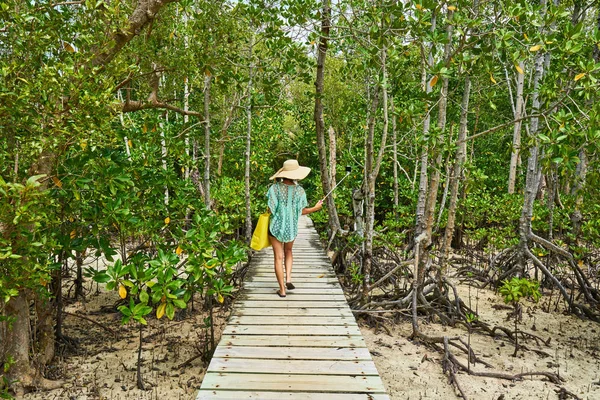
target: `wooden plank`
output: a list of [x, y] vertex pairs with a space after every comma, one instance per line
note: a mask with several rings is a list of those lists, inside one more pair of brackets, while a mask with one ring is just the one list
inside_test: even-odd
[[243, 359], [229, 358], [213, 358], [207, 372], [244, 373], [275, 374], [303, 374], [326, 375], [347, 375], [370, 376], [377, 376], [378, 373], [372, 360], [363, 361], [321, 360], [288, 360]]
[[[296, 288], [294, 289], [289, 289], [287, 292], [291, 294], [317, 294], [323, 296], [333, 294], [340, 295], [344, 295], [343, 289], [318, 288], [307, 289], [301, 288]], [[244, 293], [253, 293], [272, 294], [276, 292], [276, 287], [272, 287], [252, 288], [252, 287], [244, 289]]]
[[[333, 283], [321, 282], [293, 282], [296, 288], [326, 288], [335, 288], [342, 289], [338, 282]], [[268, 282], [245, 282], [243, 286], [245, 288], [255, 288], [259, 287], [264, 288], [268, 288], [279, 287], [275, 279]]]
[[[196, 400], [232, 399], [239, 400], [251, 399], [272, 400], [325, 400], [325, 396], [321, 393], [295, 392], [278, 392], [240, 391], [214, 390], [200, 390]], [[326, 400], [390, 400], [388, 396], [384, 394], [362, 393], [327, 393]]]
[[[320, 278], [306, 277], [308, 278], [300, 277], [293, 279], [295, 285], [297, 281], [298, 282], [318, 282], [337, 283], [339, 282], [337, 278], [333, 277], [325, 277]], [[266, 277], [268, 276], [261, 277], [260, 275], [256, 277], [252, 277], [247, 280], [250, 282], [276, 282], [275, 276]]]
[[261, 316], [265, 315], [276, 316], [335, 316], [354, 317], [352, 312], [348, 307], [340, 308], [303, 308], [299, 309], [293, 308], [275, 308], [267, 310], [264, 308], [253, 308], [239, 307], [232, 311], [232, 316]]
[[297, 347], [291, 348], [287, 347], [227, 346], [221, 345], [216, 349], [213, 357], [218, 358], [258, 359], [281, 360], [334, 360], [357, 361], [367, 361], [372, 359], [366, 347], [358, 348], [328, 348], [306, 347]]
[[364, 348], [366, 345], [362, 336], [357, 335], [337, 336], [277, 336], [276, 339], [271, 335], [223, 335], [219, 346], [227, 345], [228, 346], [259, 346], [282, 347], [286, 348], [293, 347], [310, 347], [327, 348], [331, 347], [340, 348]]
[[[315, 392], [324, 393], [330, 392], [345, 393], [349, 392], [368, 393], [386, 393], [381, 380], [378, 376], [299, 375], [281, 374], [249, 374], [227, 373], [216, 373], [208, 372], [203, 379], [202, 388], [206, 390], [215, 389], [242, 390], [285, 391]], [[325, 393], [322, 398], [328, 398]]]
[[346, 317], [340, 316], [331, 317], [325, 316], [281, 316], [264, 315], [260, 316], [231, 316], [227, 322], [230, 325], [325, 325], [332, 326], [339, 325], [341, 326], [356, 325], [356, 321], [353, 316]]
[[[270, 325], [227, 325], [222, 334], [233, 335], [271, 335], [275, 336], [288, 335], [302, 336], [325, 335], [361, 335], [360, 331], [357, 326], [329, 326], [307, 325], [288, 326]], [[272, 340], [276, 340], [274, 337]]]
[[273, 300], [247, 300], [234, 303], [234, 307], [241, 306], [239, 307], [260, 308], [331, 308], [336, 308], [347, 307], [347, 303], [344, 301], [287, 301], [289, 298], [279, 298], [275, 295]]
[[[292, 274], [293, 280], [300, 278], [322, 278], [326, 277], [331, 278], [338, 278], [335, 274], [325, 271], [311, 272], [294, 271]], [[258, 271], [251, 274], [252, 277], [263, 276], [275, 278], [275, 273], [272, 271]]]
[[[324, 273], [333, 274], [333, 270], [328, 268], [323, 268], [307, 266], [297, 266], [295, 264], [292, 270], [293, 275], [297, 273]], [[274, 266], [264, 266], [266, 267], [252, 268], [249, 273], [269, 273], [274, 274]]]
[[[306, 294], [296, 293], [292, 290], [286, 292], [287, 297], [286, 300], [291, 301], [321, 301], [325, 302], [330, 301], [346, 301], [344, 294]], [[242, 294], [239, 298], [241, 300], [245, 299], [250, 300], [271, 300], [275, 297], [276, 298], [280, 298], [276, 291], [271, 292], [273, 293], [259, 293], [247, 292]]]

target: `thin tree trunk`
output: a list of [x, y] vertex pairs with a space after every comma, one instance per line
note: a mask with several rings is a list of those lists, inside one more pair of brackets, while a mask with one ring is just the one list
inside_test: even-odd
[[[166, 176], [167, 170], [167, 148], [165, 136], [165, 125], [161, 121], [160, 125], [161, 131], [160, 135], [161, 137], [161, 146], [162, 166]], [[164, 201], [165, 205], [169, 205], [169, 190], [167, 185], [165, 183], [164, 190]], [[168, 112], [166, 112], [165, 117], [167, 126], [168, 124]]]
[[210, 94], [211, 82], [211, 76], [207, 75], [205, 78], [204, 99], [205, 140], [204, 153], [204, 159], [205, 163], [204, 168], [204, 187], [205, 203], [206, 209], [211, 209], [210, 179], [210, 161], [211, 157], [210, 140], [211, 133], [210, 116], [210, 104], [211, 98]]
[[376, 161], [374, 158], [374, 139], [375, 117], [377, 109], [378, 99], [378, 92], [376, 89], [373, 99], [373, 106], [371, 112], [371, 118], [369, 122], [369, 130], [366, 142], [365, 161], [365, 170], [367, 174], [367, 192], [365, 196], [366, 204], [365, 239], [365, 244], [363, 273], [364, 277], [363, 286], [363, 297], [366, 301], [370, 290], [371, 271], [372, 267], [373, 243], [375, 208], [375, 185], [378, 174], [384, 155], [388, 132], [389, 120], [388, 112], [387, 69], [387, 48], [384, 46], [381, 52], [381, 60], [383, 80], [381, 84], [382, 94], [383, 126], [381, 145]]
[[374, 161], [374, 142], [375, 118], [377, 111], [379, 97], [379, 93], [377, 87], [372, 98], [368, 122], [367, 136], [365, 142], [365, 183], [363, 187], [365, 208], [364, 233], [365, 240], [363, 244], [363, 298], [366, 302], [370, 289], [370, 275], [372, 267], [372, 252], [373, 238], [374, 216], [375, 184], [375, 180], [373, 179]]
[[246, 134], [245, 165], [245, 194], [246, 216], [246, 239], [247, 243], [250, 243], [252, 236], [252, 218], [251, 209], [250, 186], [250, 166], [251, 144], [252, 120], [252, 102], [253, 80], [254, 69], [252, 62], [254, 39], [254, 34], [252, 34], [250, 38], [249, 51], [249, 58], [250, 62], [248, 88], [248, 97], [246, 107], [246, 117], [247, 121]]
[[336, 151], [337, 147], [335, 131], [331, 125], [328, 130], [329, 142], [329, 171], [330, 185], [332, 188], [336, 186], [336, 174], [337, 162]]
[[228, 137], [228, 130], [231, 125], [234, 116], [235, 110], [238, 105], [239, 100], [235, 94], [230, 108], [226, 118], [221, 129], [221, 134], [219, 148], [219, 155], [217, 167], [217, 175], [222, 176], [222, 171], [224, 155], [225, 147]]
[[394, 218], [396, 222], [398, 219], [399, 192], [398, 179], [398, 162], [397, 139], [397, 118], [395, 114], [394, 100], [391, 96], [390, 101], [392, 116], [392, 124], [393, 158], [393, 174], [394, 210]]
[[[432, 231], [441, 173], [442, 151], [442, 146], [434, 146], [434, 149], [436, 154], [429, 182], [428, 195], [426, 205], [426, 209], [425, 222], [428, 241], [431, 240]], [[440, 91], [438, 114], [438, 122], [439, 138], [435, 141], [438, 143], [443, 143], [444, 139], [446, 122], [448, 94], [448, 77], [442, 77], [442, 87]], [[447, 66], [449, 63], [452, 40], [453, 25], [451, 24], [452, 20], [453, 11], [448, 8], [447, 15], [447, 25], [446, 30], [447, 40], [444, 47], [444, 61]]]
[[[318, 152], [322, 184], [324, 193], [328, 193], [332, 188], [329, 177], [329, 169], [327, 165], [327, 161], [325, 137], [325, 126], [323, 114], [324, 80], [324, 70], [328, 45], [328, 41], [331, 23], [331, 15], [330, 0], [322, 0], [322, 10], [321, 31], [317, 57], [317, 67], [315, 85], [315, 102], [314, 117], [317, 140]], [[340, 229], [340, 224], [333, 196], [328, 196], [326, 200], [329, 222], [329, 226], [332, 236]]]
[[[184, 79], [184, 111], [189, 111], [189, 94], [190, 96], [189, 87], [189, 81], [187, 75]], [[191, 154], [189, 134], [187, 132], [184, 140], [185, 148], [185, 152], [188, 158]], [[186, 164], [184, 171], [184, 179], [186, 180], [190, 178], [190, 167]], [[183, 117], [184, 125], [186, 128], [189, 121], [189, 115], [185, 114]], [[187, 43], [188, 39], [186, 34], [185, 41], [185, 46], [187, 49]]]
[[450, 197], [447, 222], [445, 230], [443, 250], [443, 260], [442, 265], [445, 266], [449, 256], [449, 250], [451, 245], [454, 232], [457, 204], [459, 183], [466, 156], [466, 144], [468, 117], [468, 113], [471, 85], [470, 77], [466, 75], [462, 100], [461, 105], [461, 114], [458, 138], [457, 141], [457, 151], [456, 158], [449, 181], [450, 191]]
[[143, 334], [143, 325], [139, 323], [139, 341], [138, 345], [137, 364], [136, 376], [137, 388], [141, 390], [145, 390], [145, 386], [143, 381], [142, 372], [142, 356]]
[[[415, 237], [419, 237], [426, 229], [426, 207], [428, 188], [428, 153], [429, 149], [427, 143], [429, 139], [430, 117], [429, 103], [426, 104], [426, 115], [423, 124], [424, 145], [421, 151], [420, 164], [420, 175], [418, 200], [416, 210], [416, 222]], [[422, 73], [422, 87], [428, 95], [432, 90], [431, 81], [427, 79], [427, 65], [433, 65], [433, 59], [432, 52], [433, 44], [431, 44], [423, 58]], [[433, 13], [431, 31], [434, 32], [436, 25], [436, 18]]]
[[[517, 171], [517, 167], [519, 163], [521, 143], [521, 127], [522, 121], [520, 121], [523, 110], [523, 98], [524, 78], [524, 74], [517, 73], [517, 77], [516, 100], [514, 116], [516, 122], [514, 126], [511, 156], [509, 172], [508, 189], [508, 193], [510, 194], [514, 193]], [[521, 60], [518, 66], [523, 70], [524, 68], [524, 64]]]
[[[538, 131], [538, 127], [539, 121], [538, 117], [531, 117], [529, 127], [529, 133], [535, 142], [530, 150], [530, 154], [528, 161], [523, 203], [522, 212], [519, 225], [520, 241], [519, 245], [525, 254], [528, 250], [529, 237], [531, 233], [531, 220], [533, 213], [533, 206], [538, 190], [541, 177], [541, 170], [539, 162], [539, 143], [536, 136]], [[540, 106], [539, 90], [543, 73], [544, 57], [543, 53], [536, 56], [533, 80], [532, 103], [532, 109], [531, 113], [534, 115], [538, 114]], [[544, 0], [541, 2], [545, 4]]]

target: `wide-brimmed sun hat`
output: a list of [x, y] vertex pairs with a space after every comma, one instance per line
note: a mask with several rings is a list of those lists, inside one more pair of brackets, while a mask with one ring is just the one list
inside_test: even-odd
[[274, 175], [270, 177], [270, 181], [277, 178], [285, 178], [295, 180], [299, 180], [303, 179], [310, 173], [311, 169], [308, 167], [300, 166], [297, 160], [288, 160], [283, 163], [283, 167], [277, 171]]

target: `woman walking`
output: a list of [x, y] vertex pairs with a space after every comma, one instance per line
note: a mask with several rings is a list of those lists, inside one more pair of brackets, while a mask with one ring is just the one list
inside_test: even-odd
[[[271, 214], [269, 229], [269, 237], [274, 253], [274, 265], [275, 273], [279, 286], [277, 293], [280, 297], [286, 297], [286, 290], [291, 290], [295, 288], [292, 282], [292, 271], [293, 257], [292, 250], [295, 239], [298, 233], [298, 223], [300, 215], [306, 215], [318, 211], [322, 208], [322, 200], [318, 201], [313, 207], [309, 207], [304, 189], [297, 182], [307, 176], [310, 172], [310, 168], [299, 165], [297, 160], [286, 160], [283, 165], [270, 179], [276, 181], [269, 189], [267, 194], [269, 207]], [[285, 259], [285, 282], [284, 280], [283, 265]]]

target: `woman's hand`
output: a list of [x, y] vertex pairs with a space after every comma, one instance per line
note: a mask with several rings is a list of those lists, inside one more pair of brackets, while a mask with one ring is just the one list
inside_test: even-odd
[[324, 200], [319, 200], [315, 205], [313, 208], [314, 208], [314, 211], [318, 211], [322, 209], [323, 201]]
[[304, 208], [302, 211], [302, 215], [306, 215], [318, 211], [322, 209], [323, 200], [319, 200], [315, 205], [315, 206], [308, 208]]

